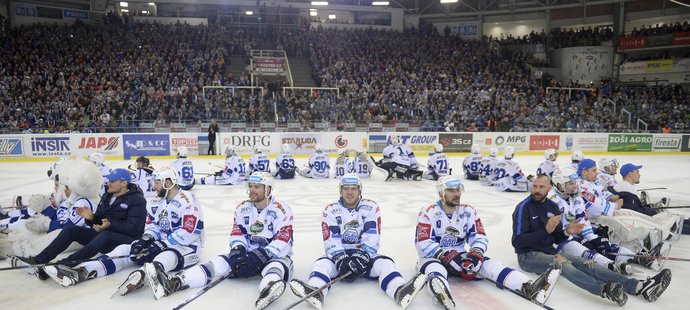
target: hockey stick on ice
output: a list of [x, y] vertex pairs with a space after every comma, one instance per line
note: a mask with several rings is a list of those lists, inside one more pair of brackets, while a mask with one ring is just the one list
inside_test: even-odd
[[29, 269], [39, 267], [51, 266], [55, 265], [76, 264], [93, 261], [103, 261], [116, 259], [125, 258], [136, 257], [136, 255], [120, 255], [122, 256], [104, 257], [100, 257], [82, 260], [63, 261], [51, 263], [38, 264], [30, 265], [25, 265], [21, 266], [11, 267], [0, 268], [0, 271], [11, 270], [25, 269]]
[[530, 302], [543, 308], [548, 310], [552, 310], [554, 309], [544, 304], [541, 304], [534, 300], [532, 300], [528, 297], [522, 294], [522, 293], [507, 287], [501, 283], [500, 283], [488, 278], [483, 278], [483, 280], [486, 280], [494, 284], [500, 288], [508, 291], [526, 300], [530, 301]]
[[224, 171], [225, 167], [223, 166], [217, 165], [210, 162], [208, 162], [208, 166], [209, 165], [213, 167], [217, 167], [215, 168], [223, 169]]
[[182, 308], [196, 299], [223, 281], [227, 279], [235, 277], [234, 276], [234, 274], [230, 273], [227, 275], [219, 278], [205, 286], [179, 304], [172, 309], [174, 310], [178, 310]]
[[309, 298], [312, 297], [322, 291], [329, 287], [335, 283], [347, 277], [352, 274], [352, 271], [349, 271], [325, 284], [316, 290], [308, 294], [297, 301], [284, 308], [284, 310], [288, 310], [293, 308]]
[[684, 258], [665, 256], [653, 256], [634, 254], [614, 253], [606, 253], [610, 255], [621, 256], [648, 259], [656, 259], [674, 261], [681, 261], [690, 262], [690, 258]]
[[658, 187], [656, 188], [651, 188], [639, 189], [636, 191], [642, 191], [659, 190], [665, 190], [668, 188], [664, 187]]

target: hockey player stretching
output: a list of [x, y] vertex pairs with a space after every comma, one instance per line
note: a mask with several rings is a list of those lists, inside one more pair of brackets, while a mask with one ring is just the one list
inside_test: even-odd
[[149, 275], [157, 298], [191, 287], [199, 287], [209, 284], [216, 278], [228, 276], [239, 278], [246, 278], [259, 275], [263, 277], [259, 285], [261, 293], [255, 304], [256, 309], [264, 309], [281, 296], [285, 289], [286, 281], [290, 280], [293, 267], [291, 258], [293, 242], [292, 236], [293, 222], [292, 210], [286, 203], [272, 196], [273, 178], [268, 172], [255, 172], [248, 178], [248, 189], [249, 199], [241, 202], [236, 208], [234, 224], [230, 237], [230, 254], [218, 255], [207, 262], [186, 270], [177, 276], [168, 275], [159, 265], [154, 265], [157, 275]]
[[[428, 275], [429, 287], [437, 302], [446, 309], [454, 309], [455, 305], [448, 287], [448, 273], [469, 281], [478, 278], [487, 278], [522, 294], [529, 299], [541, 304], [545, 304], [559, 276], [559, 269], [549, 269], [533, 282], [523, 273], [507, 266], [495, 259], [490, 259], [484, 255], [488, 248], [488, 242], [480, 219], [475, 209], [459, 201], [464, 187], [459, 179], [453, 176], [444, 176], [437, 181], [436, 189], [439, 197], [438, 201], [420, 209], [416, 232], [416, 247], [420, 258], [417, 267], [420, 272]], [[465, 248], [465, 244], [470, 246], [469, 253]]]
[[[339, 276], [352, 272], [345, 280], [352, 281], [361, 276], [370, 279], [378, 278], [381, 289], [404, 309], [409, 305], [416, 294], [425, 284], [426, 276], [422, 274], [415, 275], [411, 280], [406, 282], [390, 257], [378, 254], [380, 235], [380, 209], [376, 202], [361, 197], [362, 187], [361, 181], [356, 174], [347, 174], [340, 180], [340, 192], [341, 198], [337, 201], [329, 204], [324, 208], [321, 226], [326, 254], [315, 261], [308, 283], [295, 279], [290, 282], [291, 289], [298, 297], [304, 297]], [[328, 288], [307, 299], [308, 302], [320, 310]]]

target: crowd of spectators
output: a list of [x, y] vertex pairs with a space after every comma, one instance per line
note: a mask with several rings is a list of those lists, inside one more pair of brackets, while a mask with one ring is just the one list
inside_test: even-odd
[[546, 45], [546, 48], [552, 48], [554, 49], [581, 46], [597, 46], [606, 41], [611, 41], [613, 37], [612, 26], [591, 27], [576, 29], [571, 28], [567, 30], [561, 29], [555, 29], [546, 34], [543, 29], [539, 32], [532, 31], [528, 34], [523, 36], [514, 36], [509, 34], [505, 36], [502, 35], [498, 38], [491, 38], [499, 41], [498, 42], [502, 45], [542, 44]]
[[[0, 44], [0, 132], [45, 132], [121, 130], [140, 121], [164, 124], [171, 122], [206, 122], [213, 116], [221, 122], [261, 123], [266, 122], [300, 122], [303, 128], [313, 128], [313, 123], [408, 123], [426, 130], [591, 130], [627, 130], [627, 122], [605, 99], [610, 98], [657, 127], [669, 123], [678, 128], [687, 128], [687, 96], [678, 88], [638, 89], [618, 88], [611, 85], [585, 85], [593, 90], [571, 93], [554, 91], [546, 93], [547, 87], [584, 85], [562, 85], [550, 76], [532, 77], [526, 63], [532, 57], [517, 51], [492, 49], [488, 39], [469, 41], [432, 32], [411, 29], [404, 32], [369, 30], [296, 29], [266, 30], [205, 26], [143, 24], [89, 26], [78, 23], [71, 26], [22, 26], [9, 30]], [[322, 87], [337, 87], [341, 94], [332, 91], [306, 92], [292, 91], [283, 96], [281, 90], [258, 78], [253, 85], [273, 90], [263, 93], [250, 91], [202, 90], [206, 85], [250, 85], [246, 63], [229, 64], [229, 56], [245, 54], [259, 42], [270, 42], [290, 55], [309, 57], [315, 82]], [[244, 72], [238, 77], [232, 77], [229, 66], [241, 66]]]
[[647, 36], [665, 34], [673, 33], [678, 32], [690, 32], [690, 25], [687, 20], [682, 23], [679, 21], [672, 25], [668, 24], [657, 24], [653, 26], [651, 25], [646, 26], [642, 25], [638, 31], [637, 27], [633, 27], [632, 31], [630, 32], [630, 36]]

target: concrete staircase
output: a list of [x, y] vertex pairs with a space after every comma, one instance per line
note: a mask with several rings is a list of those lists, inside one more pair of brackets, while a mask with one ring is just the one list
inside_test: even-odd
[[308, 58], [288, 58], [289, 63], [293, 80], [293, 87], [316, 87], [317, 85], [312, 76], [312, 68]]
[[229, 57], [230, 63], [229, 69], [227, 73], [231, 73], [235, 79], [235, 82], [239, 81], [239, 77], [240, 77], [245, 65], [244, 62], [244, 58], [241, 56], [231, 56]]

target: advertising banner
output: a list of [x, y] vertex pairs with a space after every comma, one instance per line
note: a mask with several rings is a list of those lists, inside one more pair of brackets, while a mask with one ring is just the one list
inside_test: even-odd
[[72, 151], [70, 145], [70, 140], [69, 136], [49, 135], [32, 135], [24, 139], [25, 149], [30, 150], [30, 157], [59, 157], [72, 155]]
[[91, 153], [96, 152], [109, 156], [122, 155], [122, 151], [121, 134], [73, 134], [71, 137], [71, 146], [73, 155], [87, 155]]
[[283, 59], [273, 58], [258, 58], [254, 59], [255, 70], [259, 72], [270, 73], [280, 73], [284, 72], [284, 63]]
[[178, 151], [176, 151], [178, 147], [183, 146], [188, 149], [188, 155], [191, 156], [195, 155], [199, 155], [199, 147], [198, 134], [192, 133], [170, 133], [170, 143], [172, 155], [176, 155]]
[[9, 137], [2, 137], [0, 140], [0, 157], [23, 157], [24, 155], [22, 144], [22, 138], [20, 137], [13, 138]]
[[530, 135], [530, 139], [529, 150], [534, 151], [544, 150], [552, 148], [558, 151], [560, 144], [560, 135]]
[[654, 135], [652, 146], [652, 151], [678, 151], [680, 150], [682, 135], [675, 135], [661, 134], [659, 135]]
[[220, 154], [223, 154], [226, 147], [229, 146], [235, 150], [238, 154], [245, 155], [252, 154], [255, 147], [266, 153], [277, 153], [280, 149], [280, 145], [277, 141], [273, 142], [275, 135], [274, 133], [259, 132], [253, 133], [242, 133], [234, 132], [232, 133], [220, 132]]
[[396, 133], [386, 134], [386, 145], [390, 143], [392, 136], [397, 136], [400, 138], [400, 142], [409, 146], [412, 151], [433, 151], [435, 144], [439, 143], [438, 134], [429, 132], [430, 133], [416, 132], [400, 132]]
[[683, 135], [682, 138], [681, 149], [680, 147], [681, 152], [690, 152], [690, 135]]
[[478, 133], [473, 136], [474, 143], [476, 143], [487, 148], [496, 147], [500, 150], [507, 146], [513, 146], [517, 152], [529, 150], [529, 135], [521, 133]]
[[439, 133], [439, 143], [443, 145], [444, 148], [444, 152], [470, 152], [473, 141], [473, 135], [470, 133]]
[[607, 151], [608, 141], [608, 134], [580, 133], [562, 133], [560, 141], [560, 151], [567, 151], [580, 150], [584, 152], [603, 152]]
[[609, 134], [608, 151], [617, 152], [648, 152], [652, 150], [652, 142], [653, 138], [651, 134]]
[[124, 159], [127, 160], [132, 157], [145, 156], [170, 156], [170, 143], [168, 134], [123, 134], [124, 152]]

